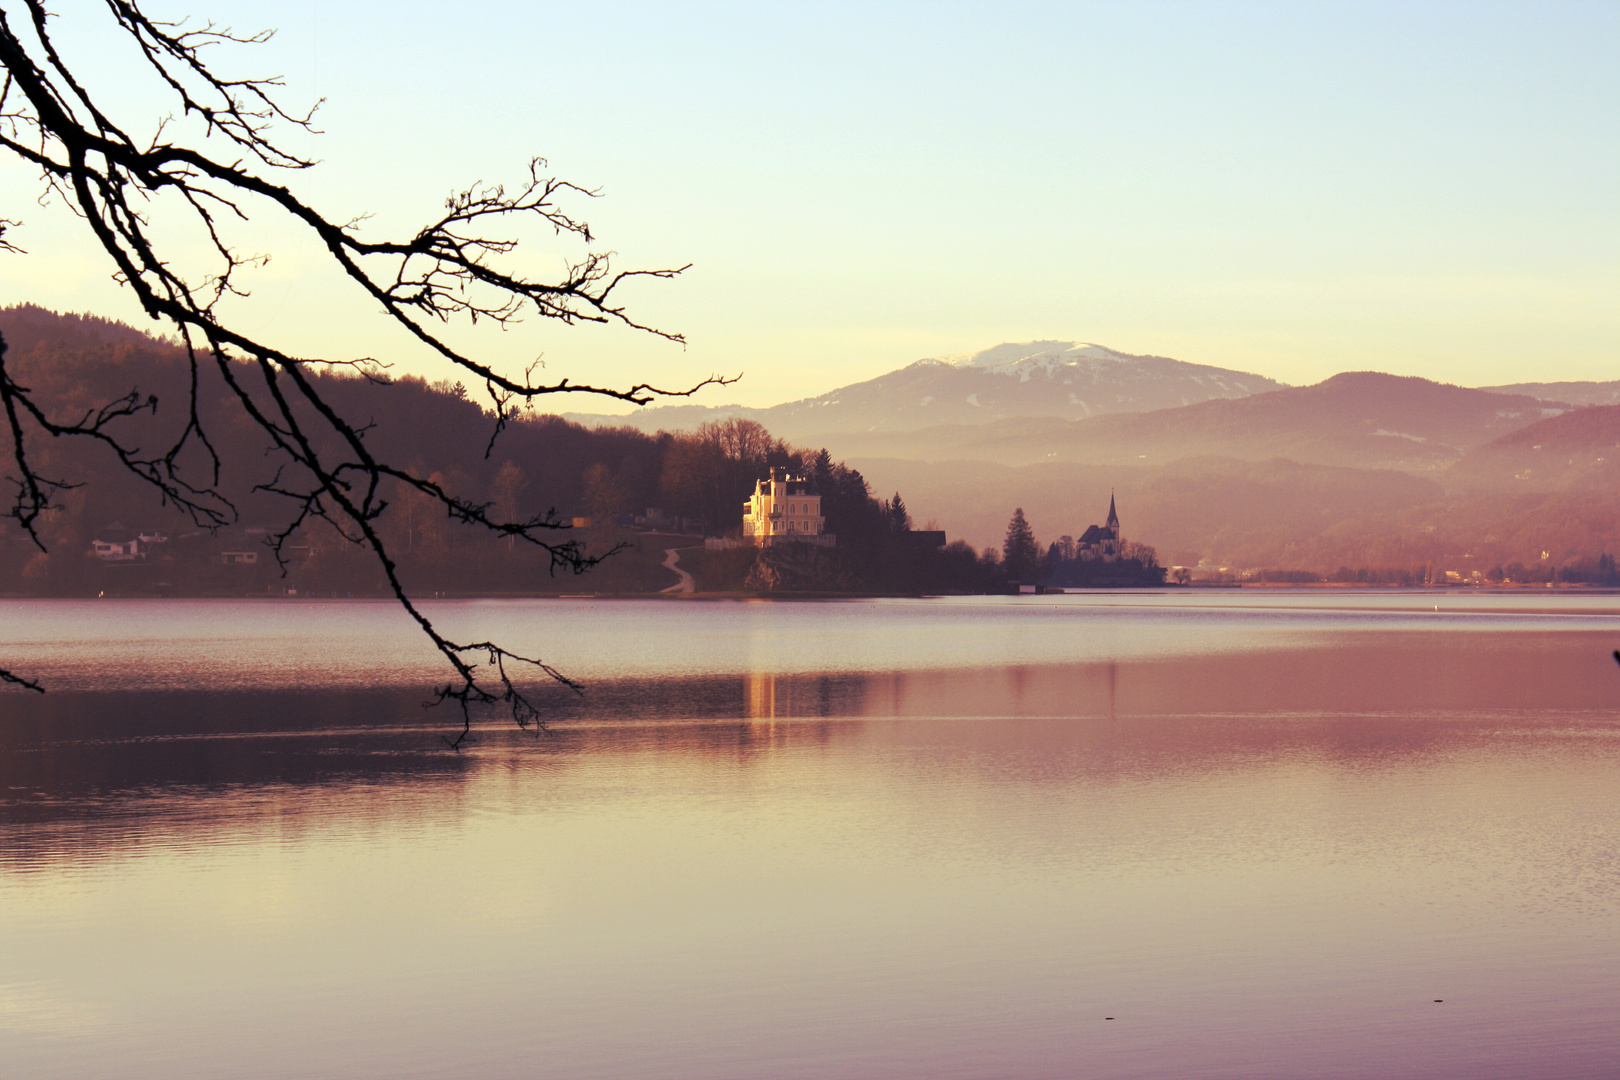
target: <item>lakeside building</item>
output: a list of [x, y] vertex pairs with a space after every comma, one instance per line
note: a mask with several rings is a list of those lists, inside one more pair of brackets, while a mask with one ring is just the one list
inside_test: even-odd
[[1114, 497], [1111, 492], [1108, 516], [1103, 526], [1091, 525], [1077, 541], [1077, 555], [1083, 559], [1100, 559], [1105, 562], [1112, 562], [1118, 559], [1122, 552], [1123, 542]]
[[825, 532], [825, 520], [820, 511], [821, 496], [807, 479], [788, 473], [784, 468], [772, 467], [767, 478], [758, 480], [753, 494], [744, 506], [742, 533], [744, 540], [760, 546], [783, 542], [797, 542], [829, 547], [836, 546], [836, 536]]
[[104, 562], [131, 562], [147, 558], [155, 546], [169, 541], [167, 536], [155, 530], [132, 530], [115, 521], [98, 531], [90, 542], [92, 555]]

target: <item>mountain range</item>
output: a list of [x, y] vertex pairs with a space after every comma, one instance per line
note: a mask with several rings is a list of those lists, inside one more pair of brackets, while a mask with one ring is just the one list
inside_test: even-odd
[[1569, 406], [1525, 396], [1445, 385], [1423, 379], [1368, 372], [1340, 374], [1313, 386], [1281, 388], [1240, 398], [1209, 400], [1176, 408], [1113, 414], [1075, 421], [1052, 417], [994, 421], [977, 425], [948, 425], [907, 432], [870, 431], [840, 434], [832, 440], [841, 454], [863, 457], [895, 457], [929, 461], [970, 460], [1015, 465], [1049, 462], [1080, 462], [1099, 465], [1161, 464], [1188, 457], [1217, 455], [1252, 461], [1280, 458], [1302, 463], [1426, 472], [1449, 465], [1470, 450], [1527, 425], [1566, 412]]
[[[976, 352], [919, 360], [895, 371], [815, 396], [768, 407], [688, 404], [653, 406], [625, 415], [566, 413], [563, 418], [590, 426], [627, 426], [647, 432], [690, 430], [705, 422], [740, 416], [763, 424], [777, 436], [807, 445], [871, 435], [869, 450], [885, 452], [908, 441], [889, 436], [935, 429], [975, 429], [1005, 421], [1000, 431], [1017, 433], [1028, 420], [1075, 422], [1110, 415], [1153, 412], [1295, 390], [1289, 405], [1274, 401], [1252, 416], [1242, 409], [1214, 407], [1202, 414], [1189, 414], [1186, 421], [1202, 427], [1225, 425], [1242, 438], [1246, 424], [1269, 410], [1281, 414], [1297, 402], [1305, 437], [1316, 438], [1304, 416], [1325, 417], [1341, 437], [1437, 439], [1448, 448], [1478, 440], [1479, 432], [1502, 432], [1570, 407], [1620, 404], [1620, 381], [1525, 383], [1477, 388], [1463, 430], [1450, 429], [1448, 419], [1427, 415], [1438, 399], [1420, 387], [1438, 385], [1418, 378], [1402, 385], [1414, 392], [1404, 407], [1388, 376], [1373, 372], [1343, 374], [1315, 387], [1294, 387], [1257, 374], [1157, 356], [1124, 353], [1098, 344], [1062, 340], [1003, 344]], [[974, 435], [941, 431], [915, 443], [912, 451], [934, 458], [945, 452], [1001, 460], [1009, 451], [994, 427]], [[1385, 409], [1394, 428], [1349, 429], [1334, 410], [1347, 406], [1363, 413]], [[1112, 430], [1141, 437], [1153, 424], [1092, 428], [1082, 441]], [[1444, 459], [1448, 449], [1432, 448], [1418, 459]], [[1024, 460], [1047, 460], [1051, 452], [1011, 455]], [[1057, 424], [1040, 427], [1042, 439], [1065, 429]], [[1492, 404], [1486, 393], [1515, 399], [1511, 405]], [[1512, 414], [1491, 420], [1496, 407]], [[1168, 450], [1177, 439], [1156, 441]]]
[[904, 432], [948, 424], [971, 425], [1024, 418], [1083, 419], [1098, 415], [1154, 410], [1218, 399], [1233, 399], [1282, 388], [1283, 384], [1262, 376], [1157, 356], [1128, 355], [1096, 344], [1055, 341], [1001, 345], [975, 353], [920, 360], [896, 371], [820, 395], [767, 408], [684, 405], [654, 406], [629, 415], [565, 414], [565, 418], [592, 426], [628, 425], [644, 431], [689, 430], [704, 422], [736, 416], [761, 422], [777, 436], [793, 440], [817, 439], [836, 432]]
[[1620, 382], [1549, 382], [1470, 388], [1368, 371], [1343, 373], [1312, 386], [1295, 387], [1249, 373], [1118, 351], [1087, 343], [1047, 341], [1004, 345], [967, 355], [924, 360], [871, 380], [769, 409], [678, 407], [650, 409], [634, 417], [575, 417], [586, 423], [679, 429], [734, 415], [757, 420], [792, 443], [827, 449], [861, 470], [879, 492], [904, 491], [912, 513], [982, 547], [998, 544], [1013, 507], [1021, 507], [1043, 541], [1080, 533], [1103, 517], [1111, 494], [1117, 495], [1128, 536], [1156, 545], [1171, 563], [1332, 570], [1338, 565], [1454, 564], [1461, 574], [1493, 562], [1577, 560], [1620, 549]]
[[1373, 373], [1349, 373], [1306, 387], [1149, 413], [1027, 424], [1021, 433], [1002, 425], [926, 430], [880, 447], [877, 432], [834, 442], [879, 490], [904, 489], [914, 513], [933, 515], [977, 544], [995, 544], [1012, 506], [1021, 506], [1043, 540], [1078, 534], [1117, 497], [1127, 536], [1155, 545], [1172, 564], [1331, 570], [1337, 566], [1438, 565], [1464, 575], [1514, 561], [1558, 567], [1620, 550], [1620, 406], [1569, 408], [1561, 403]]

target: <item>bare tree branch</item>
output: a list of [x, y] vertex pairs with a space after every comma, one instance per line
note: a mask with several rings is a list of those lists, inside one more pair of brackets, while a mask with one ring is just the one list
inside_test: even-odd
[[0, 684], [7, 684], [16, 685], [26, 689], [41, 693], [45, 692], [44, 687], [37, 681], [18, 676], [4, 669], [0, 669]]
[[[588, 250], [553, 279], [539, 280], [509, 268], [518, 226], [530, 222], [589, 246], [594, 234], [563, 202], [597, 197], [597, 192], [545, 174], [545, 159], [532, 158], [521, 186], [477, 183], [447, 199], [442, 212], [407, 238], [360, 239], [361, 218], [334, 223], [270, 176], [316, 164], [276, 141], [274, 124], [314, 133], [313, 114], [288, 110], [277, 101], [280, 79], [229, 77], [214, 65], [208, 46], [261, 44], [270, 32], [244, 34], [208, 22], [196, 27], [150, 19], [135, 0], [103, 0], [112, 25], [177, 103], [180, 119], [201, 122], [202, 136], [187, 144], [175, 133], [182, 124], [159, 123], [151, 139], [140, 141], [109, 118], [57, 49], [45, 0], [12, 0], [26, 19], [15, 26], [0, 8], [0, 146], [39, 169], [46, 194], [60, 198], [84, 221], [148, 315], [177, 327], [190, 373], [185, 425], [169, 445], [149, 453], [125, 442], [122, 425], [137, 414], [157, 411], [158, 400], [135, 391], [80, 416], [54, 417], [8, 370], [0, 341], [0, 400], [16, 475], [6, 478], [14, 489], [6, 514], [43, 550], [41, 523], [75, 481], [38, 472], [31, 441], [41, 437], [89, 440], [201, 527], [213, 529], [236, 521], [236, 507], [220, 489], [221, 461], [199, 415], [199, 378], [206, 369], [219, 375], [240, 412], [268, 436], [276, 459], [273, 477], [254, 489], [287, 499], [290, 512], [270, 541], [284, 573], [284, 548], [297, 530], [318, 520], [374, 555], [394, 596], [447, 661], [455, 676], [435, 697], [461, 706], [465, 739], [474, 706], [504, 705], [523, 728], [540, 716], [514, 680], [509, 663], [576, 689], [575, 684], [542, 660], [516, 655], [491, 642], [459, 643], [442, 636], [409, 597], [378, 528], [392, 484], [429, 498], [455, 520], [547, 551], [552, 571], [584, 572], [606, 556], [588, 556], [553, 513], [508, 522], [401, 466], [375, 458], [364, 440], [366, 427], [340, 414], [306, 372], [315, 365], [350, 366], [374, 382], [386, 383], [385, 366], [371, 359], [301, 358], [232, 326], [221, 314], [222, 298], [247, 295], [241, 274], [265, 259], [235, 250], [226, 225], [269, 213], [312, 233], [353, 287], [442, 361], [479, 378], [490, 398], [493, 421], [486, 457], [518, 406], [550, 394], [590, 394], [640, 404], [735, 381], [718, 375], [675, 391], [644, 382], [622, 388], [585, 382], [511, 377], [451, 345], [439, 328], [458, 319], [509, 325], [530, 314], [561, 323], [617, 323], [682, 344], [684, 337], [637, 321], [618, 299], [619, 286], [635, 278], [668, 279], [687, 269], [615, 269], [609, 253]], [[184, 223], [205, 239], [213, 265], [189, 275], [166, 257], [152, 221], [161, 214], [166, 229]], [[2, 671], [5, 682], [41, 690], [36, 682]], [[17, 250], [4, 239], [10, 220], [0, 220], [0, 249]]]

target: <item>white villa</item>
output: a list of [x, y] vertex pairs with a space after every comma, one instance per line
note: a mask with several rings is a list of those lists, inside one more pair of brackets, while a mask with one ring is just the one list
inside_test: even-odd
[[758, 545], [785, 542], [799, 542], [831, 547], [835, 545], [836, 537], [824, 532], [825, 522], [820, 510], [821, 497], [809, 482], [780, 468], [771, 468], [769, 477], [756, 482], [756, 490], [745, 505], [742, 532], [744, 539]]

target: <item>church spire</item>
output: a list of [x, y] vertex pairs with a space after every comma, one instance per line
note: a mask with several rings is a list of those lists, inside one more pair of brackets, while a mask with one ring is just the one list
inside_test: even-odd
[[1113, 491], [1111, 489], [1110, 500], [1110, 507], [1107, 518], [1105, 523], [1105, 527], [1115, 530], [1116, 537], [1119, 527], [1119, 521], [1116, 510]]

